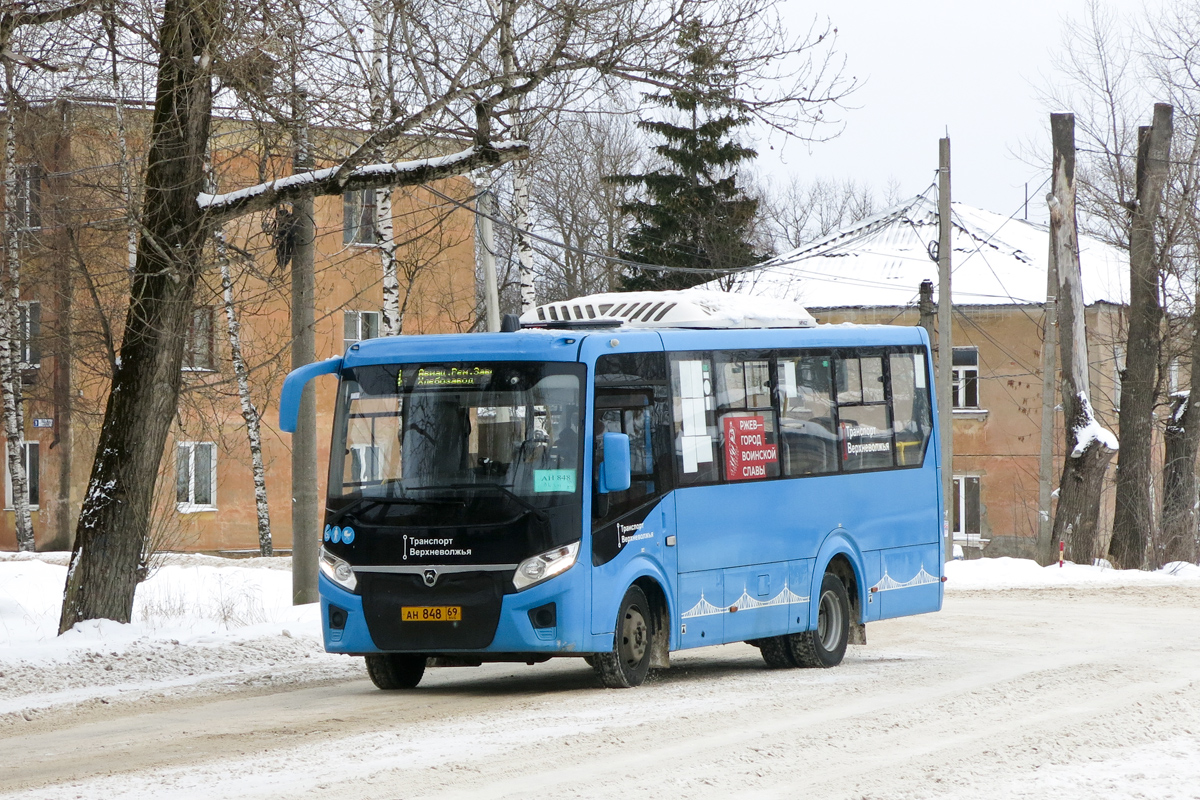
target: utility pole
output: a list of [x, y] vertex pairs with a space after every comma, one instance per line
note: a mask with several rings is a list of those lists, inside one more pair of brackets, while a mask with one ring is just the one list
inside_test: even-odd
[[936, 342], [936, 327], [935, 323], [937, 307], [933, 300], [934, 285], [932, 281], [927, 279], [922, 282], [919, 287], [919, 325], [925, 329], [929, 338], [931, 345]]
[[483, 189], [477, 193], [476, 204], [476, 223], [480, 257], [484, 276], [486, 321], [488, 332], [498, 332], [500, 328], [498, 285], [495, 258], [495, 243], [491, 216], [494, 206], [492, 193], [487, 189]]
[[[291, 469], [292, 479], [292, 547], [293, 603], [299, 605], [318, 601], [317, 578], [317, 560], [319, 544], [319, 510], [318, 506], [315, 391], [311, 381], [303, 390], [296, 429], [292, 437]], [[291, 296], [292, 370], [315, 361], [314, 308], [315, 284], [314, 268], [315, 226], [312, 197], [308, 196], [294, 203], [295, 225], [295, 245], [292, 258]], [[313, 166], [308, 127], [307, 97], [304, 92], [296, 92], [293, 113], [296, 125], [294, 147], [294, 173], [310, 172]]]
[[951, 392], [952, 363], [951, 224], [950, 138], [939, 139], [939, 181], [938, 204], [939, 232], [938, 258], [939, 270], [938, 339], [939, 344], [937, 382], [942, 472], [943, 517], [945, 543], [945, 560], [953, 560], [953, 532], [951, 522], [953, 486], [953, 442]]
[[1053, 561], [1052, 523], [1053, 437], [1054, 437], [1057, 328], [1057, 293], [1058, 279], [1055, 259], [1052, 254], [1048, 260], [1047, 277], [1047, 296], [1044, 311], [1044, 325], [1042, 370], [1043, 375], [1040, 453], [1039, 468], [1038, 537], [1036, 553], [1038, 561], [1045, 566]]

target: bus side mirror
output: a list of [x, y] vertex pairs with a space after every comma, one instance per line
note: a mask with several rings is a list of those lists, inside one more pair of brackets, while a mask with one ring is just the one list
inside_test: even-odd
[[624, 491], [630, 488], [631, 482], [631, 467], [630, 444], [629, 436], [623, 433], [607, 432], [603, 434], [603, 446], [604, 458], [601, 471], [599, 493]]
[[289, 433], [294, 433], [297, 425], [300, 404], [303, 390], [308, 381], [320, 375], [333, 374], [341, 371], [342, 357], [335, 357], [323, 361], [311, 363], [298, 368], [290, 373], [285, 380], [281, 393], [280, 406], [280, 430]]

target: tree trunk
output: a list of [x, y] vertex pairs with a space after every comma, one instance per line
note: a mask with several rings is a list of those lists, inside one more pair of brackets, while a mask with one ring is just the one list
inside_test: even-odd
[[530, 219], [529, 206], [529, 191], [528, 160], [515, 165], [513, 181], [514, 194], [513, 201], [514, 207], [513, 211], [519, 269], [521, 314], [536, 307], [537, 299], [533, 268], [533, 252], [531, 243], [527, 234]]
[[83, 502], [65, 590], [60, 632], [85, 619], [108, 618], [123, 622], [130, 621], [140, 555], [147, 536], [156, 479], [170, 425], [177, 408], [185, 335], [192, 312], [195, 288], [211, 227], [196, 200], [204, 188], [204, 166], [211, 119], [213, 42], [224, 10], [222, 0], [166, 0], [160, 31], [160, 60], [143, 199], [142, 231], [120, 356], [106, 408], [87, 492]]
[[1130, 299], [1126, 365], [1121, 377], [1121, 404], [1119, 418], [1122, 446], [1117, 458], [1116, 504], [1109, 555], [1117, 568], [1142, 568], [1154, 518], [1151, 484], [1152, 478], [1153, 412], [1157, 396], [1163, 310], [1160, 301], [1162, 273], [1155, 246], [1155, 224], [1167, 175], [1172, 131], [1172, 105], [1155, 104], [1153, 126], [1140, 128], [1136, 175], [1137, 199], [1130, 228]]
[[[21, 329], [20, 309], [21, 283], [21, 221], [18, 211], [19, 192], [16, 159], [15, 118], [16, 94], [12, 87], [12, 62], [5, 60], [5, 70], [7, 84], [5, 138], [5, 232], [6, 272], [0, 310], [0, 389], [3, 393], [3, 411], [8, 473], [10, 477], [11, 494], [7, 499], [13, 509], [17, 543], [19, 551], [34, 551], [35, 544], [28, 498], [28, 484], [24, 460], [24, 432], [22, 372], [24, 335]], [[32, 203], [32, 197], [26, 197], [25, 202]]]
[[[1179, 393], [1173, 398], [1172, 418], [1165, 431], [1165, 451], [1161, 548], [1152, 554], [1151, 569], [1173, 561], [1197, 562], [1200, 557], [1200, 541], [1197, 523], [1197, 504], [1200, 500], [1197, 491], [1196, 464], [1197, 452], [1200, 447], [1200, 416], [1195, 411], [1188, 393]], [[1193, 338], [1193, 354], [1200, 343], [1200, 335]]]
[[[402, 332], [402, 316], [400, 307], [391, 187], [380, 187], [374, 190], [375, 206], [375, 241], [379, 248], [382, 270], [382, 287], [383, 301], [380, 330], [381, 335], [396, 336]], [[373, 27], [373, 48], [370, 79], [371, 106], [373, 130], [382, 130], [388, 102], [388, 95], [385, 75], [384, 60], [388, 51], [384, 27], [384, 3], [376, 1], [372, 6], [371, 11]], [[381, 146], [373, 155], [376, 162], [384, 161], [384, 150]]]
[[241, 350], [240, 327], [233, 301], [233, 285], [226, 243], [222, 231], [216, 231], [218, 259], [221, 271], [223, 297], [231, 359], [235, 372], [242, 415], [245, 424], [252, 461], [252, 475], [254, 484], [258, 535], [261, 556], [268, 557], [274, 555], [266, 488], [259, 413], [251, 398], [249, 383], [249, 373]]
[[1066, 430], [1067, 446], [1053, 531], [1053, 540], [1066, 542], [1066, 556], [1077, 563], [1090, 564], [1097, 554], [1097, 525], [1105, 470], [1116, 448], [1116, 438], [1096, 422], [1088, 396], [1088, 364], [1084, 307], [1078, 255], [1078, 237], [1075, 210], [1075, 155], [1073, 114], [1052, 114], [1053, 160], [1052, 187], [1049, 196], [1052, 267], [1058, 276], [1059, 328], [1062, 403]]

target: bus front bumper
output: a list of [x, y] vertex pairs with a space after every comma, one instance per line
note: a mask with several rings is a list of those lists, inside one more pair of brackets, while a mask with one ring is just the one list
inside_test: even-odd
[[[382, 649], [376, 643], [370, 632], [363, 606], [363, 598], [336, 585], [323, 574], [319, 575], [320, 608], [325, 651], [332, 653], [361, 654], [388, 652], [429, 652], [461, 654], [479, 654], [485, 661], [487, 654], [572, 654], [584, 651], [585, 606], [587, 594], [586, 570], [577, 565], [561, 575], [523, 591], [503, 596], [500, 615], [491, 643], [484, 648], [464, 649], [458, 648]], [[554, 624], [547, 627], [548, 613], [553, 613]], [[428, 625], [451, 625], [455, 623], [435, 622]]]

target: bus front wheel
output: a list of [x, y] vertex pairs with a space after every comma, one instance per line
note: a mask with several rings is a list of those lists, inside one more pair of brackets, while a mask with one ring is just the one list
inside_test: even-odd
[[791, 654], [797, 666], [827, 668], [835, 666], [842, 661], [848, 642], [850, 619], [850, 604], [846, 589], [840, 578], [827, 572], [823, 578], [818, 604], [818, 620], [816, 629], [790, 635], [788, 639]]
[[624, 595], [616, 622], [613, 651], [606, 653], [598, 653], [593, 658], [593, 665], [603, 685], [608, 688], [630, 688], [642, 684], [648, 672], [651, 656], [651, 645], [654, 634], [652, 613], [645, 593], [638, 586], [631, 586]]
[[426, 667], [426, 657], [422, 655], [398, 654], [371, 654], [365, 656], [368, 675], [377, 688], [384, 690], [399, 690], [416, 688], [421, 679]]

